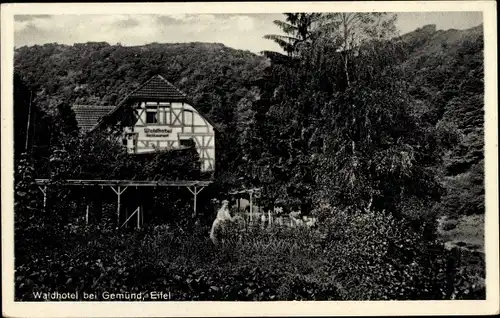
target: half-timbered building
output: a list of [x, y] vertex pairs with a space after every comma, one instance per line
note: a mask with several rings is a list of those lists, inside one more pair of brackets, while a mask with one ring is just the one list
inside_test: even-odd
[[200, 113], [190, 102], [188, 96], [160, 75], [155, 75], [132, 92], [121, 102], [116, 106], [87, 106], [77, 105], [73, 107], [80, 129], [87, 131], [93, 131], [110, 125], [122, 127], [122, 137], [121, 141], [129, 153], [137, 154], [150, 153], [158, 150], [177, 149], [188, 147], [194, 144], [199, 154], [201, 163], [201, 172], [213, 172], [215, 168], [215, 125], [205, 116]]

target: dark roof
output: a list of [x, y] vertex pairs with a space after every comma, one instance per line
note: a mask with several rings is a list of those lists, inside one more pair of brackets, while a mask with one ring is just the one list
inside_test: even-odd
[[130, 94], [128, 98], [135, 99], [133, 98], [140, 99], [161, 100], [168, 101], [185, 101], [187, 96], [186, 94], [182, 92], [178, 89], [172, 84], [160, 75], [155, 75]]
[[91, 130], [99, 121], [103, 117], [115, 108], [115, 106], [109, 106], [87, 105], [74, 105], [72, 108], [75, 114], [76, 119], [78, 124], [78, 127], [84, 132]]
[[[160, 75], [155, 75], [149, 79], [128, 95], [106, 115], [112, 115], [125, 105], [126, 101], [132, 99], [162, 100], [163, 101], [180, 101], [189, 103], [194, 107], [192, 101], [188, 98], [186, 94], [179, 90], [162, 76]], [[215, 130], [220, 130], [219, 126], [198, 110], [196, 111], [209, 122]], [[90, 130], [92, 130], [100, 126], [103, 123], [102, 116]]]

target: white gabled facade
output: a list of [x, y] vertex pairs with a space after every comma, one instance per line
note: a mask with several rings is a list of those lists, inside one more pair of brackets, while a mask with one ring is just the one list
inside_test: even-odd
[[214, 127], [192, 106], [184, 102], [146, 101], [138, 101], [131, 105], [136, 118], [134, 126], [125, 128], [124, 144], [125, 144], [129, 153], [147, 153], [156, 151], [158, 149], [177, 149], [187, 147], [191, 141], [198, 151], [200, 158], [202, 171], [213, 171], [215, 168], [215, 136]]
[[[201, 114], [190, 104], [186, 95], [160, 75], [155, 75], [131, 93], [118, 105], [106, 113], [99, 114], [90, 118], [88, 112], [93, 110], [81, 106], [75, 108], [78, 112], [77, 120], [82, 128], [91, 127], [90, 131], [106, 125], [109, 130], [110, 126], [121, 122], [125, 127], [120, 141], [126, 148], [129, 153], [140, 154], [149, 153], [161, 150], [181, 149], [194, 145], [200, 157], [202, 172], [215, 172], [216, 153], [215, 128], [213, 123]], [[99, 117], [98, 123], [93, 124], [95, 119]]]

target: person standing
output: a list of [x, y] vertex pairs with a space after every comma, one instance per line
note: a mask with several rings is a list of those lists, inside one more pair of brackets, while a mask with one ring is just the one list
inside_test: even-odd
[[210, 232], [210, 238], [214, 244], [218, 244], [220, 240], [221, 233], [224, 227], [225, 223], [229, 222], [233, 220], [233, 217], [231, 217], [228, 205], [229, 204], [228, 200], [224, 200], [223, 199], [221, 208], [218, 211], [216, 218], [213, 223]]

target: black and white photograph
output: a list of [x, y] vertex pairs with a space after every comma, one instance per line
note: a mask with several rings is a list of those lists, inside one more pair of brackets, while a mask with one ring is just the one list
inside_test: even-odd
[[[104, 4], [48, 4], [2, 5], [2, 227], [3, 299], [6, 316], [83, 315], [94, 309], [92, 316], [103, 315], [102, 306], [111, 306], [106, 315], [153, 315], [147, 307], [178, 304], [185, 314], [218, 316], [337, 313], [347, 302], [353, 314], [353, 307], [387, 300], [387, 307], [410, 301], [426, 313], [460, 313], [458, 305], [468, 300], [463, 313], [498, 313], [498, 149], [496, 81], [496, 3], [487, 1], [446, 3], [372, 3], [273, 3], [211, 3]], [[433, 301], [451, 301], [435, 312], [431, 310]], [[79, 306], [62, 313], [56, 308], [72, 304]], [[56, 313], [36, 309], [49, 304]], [[204, 303], [209, 309], [189, 310]], [[243, 313], [229, 306], [246, 306]], [[321, 301], [322, 310], [310, 301]], [[173, 315], [159, 310], [156, 315]]]

